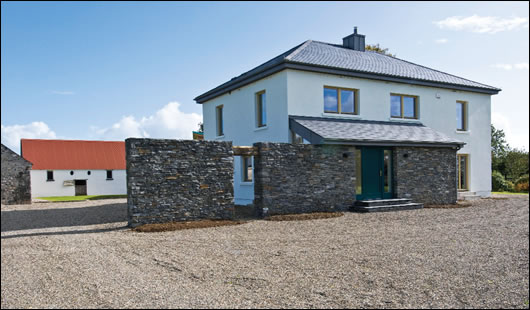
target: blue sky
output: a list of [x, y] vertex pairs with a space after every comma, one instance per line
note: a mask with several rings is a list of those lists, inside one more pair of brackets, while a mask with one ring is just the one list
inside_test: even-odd
[[356, 25], [369, 44], [379, 43], [399, 58], [503, 89], [501, 93], [492, 97], [492, 122], [505, 130], [510, 145], [528, 149], [529, 115], [529, 55], [528, 2], [295, 2], [100, 2], [96, 3], [70, 2], [3, 2], [1, 6], [1, 110], [2, 142], [17, 152], [20, 138], [99, 139], [117, 140], [131, 136], [191, 139], [191, 133], [202, 119], [200, 106], [193, 101], [194, 97], [270, 59], [308, 39], [340, 44]]

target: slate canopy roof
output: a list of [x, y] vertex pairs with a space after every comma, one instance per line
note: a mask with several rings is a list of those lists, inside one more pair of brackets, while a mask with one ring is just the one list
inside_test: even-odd
[[462, 147], [465, 143], [455, 139], [451, 138], [420, 123], [411, 123], [388, 121], [374, 121], [326, 118], [301, 116], [289, 116], [289, 128], [312, 144], [331, 144], [354, 145], [391, 146], [415, 146]]
[[371, 51], [358, 51], [339, 45], [311, 40], [307, 40], [301, 44], [249, 71], [244, 73], [213, 89], [198, 96], [194, 100], [198, 103], [202, 103], [228, 92], [285, 69], [292, 69], [335, 74], [364, 78], [413, 84], [491, 94], [497, 94], [501, 89], [473, 81], [413, 63], [386, 55]]

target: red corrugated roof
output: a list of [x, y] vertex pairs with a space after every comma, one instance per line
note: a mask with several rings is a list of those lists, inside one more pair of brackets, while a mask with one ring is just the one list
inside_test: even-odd
[[122, 170], [126, 169], [125, 150], [125, 143], [122, 141], [94, 141], [72, 140], [54, 140], [32, 139], [21, 139], [21, 153], [23, 158], [29, 161], [33, 164], [32, 170], [70, 170], [81, 169]]

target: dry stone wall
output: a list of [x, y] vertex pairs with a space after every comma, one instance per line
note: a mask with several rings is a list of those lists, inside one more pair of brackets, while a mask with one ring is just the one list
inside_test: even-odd
[[1, 204], [31, 204], [31, 199], [30, 171], [32, 164], [2, 144], [1, 145]]
[[433, 147], [428, 148], [424, 147], [396, 147], [394, 153], [394, 191], [397, 198], [410, 198], [414, 201], [426, 204], [452, 204], [456, 202], [457, 198], [457, 192], [456, 149], [451, 148]]
[[296, 213], [336, 211], [346, 211], [355, 202], [355, 160], [353, 147], [340, 146], [279, 143], [255, 143], [254, 146], [260, 154], [254, 158], [254, 187], [255, 197], [254, 204], [258, 211], [265, 215], [274, 215]]
[[130, 138], [126, 140], [128, 214], [129, 226], [134, 227], [142, 224], [205, 219], [232, 219], [234, 213], [233, 190], [233, 154], [231, 142], [188, 140], [143, 139]]

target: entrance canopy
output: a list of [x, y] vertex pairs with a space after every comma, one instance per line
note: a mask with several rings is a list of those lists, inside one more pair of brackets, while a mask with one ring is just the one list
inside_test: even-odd
[[289, 116], [289, 126], [291, 130], [312, 144], [370, 145], [377, 146], [418, 146], [441, 147], [454, 147], [461, 148], [465, 143], [457, 140], [423, 125], [420, 123], [413, 123], [394, 121], [376, 121], [341, 119], [298, 116]]

